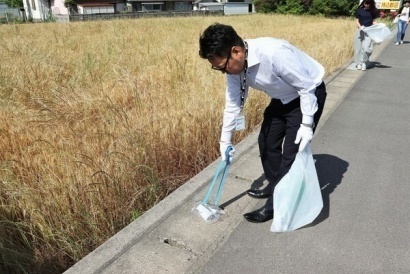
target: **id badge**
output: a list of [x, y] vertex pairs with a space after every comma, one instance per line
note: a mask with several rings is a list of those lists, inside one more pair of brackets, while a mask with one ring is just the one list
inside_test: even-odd
[[245, 121], [245, 116], [242, 114], [238, 115], [235, 119], [235, 130], [238, 131], [244, 130], [246, 126]]

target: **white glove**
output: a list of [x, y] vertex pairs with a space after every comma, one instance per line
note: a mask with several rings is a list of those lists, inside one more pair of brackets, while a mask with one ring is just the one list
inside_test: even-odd
[[305, 149], [306, 145], [312, 140], [313, 136], [313, 129], [309, 127], [302, 125], [301, 125], [297, 133], [296, 139], [295, 140], [295, 144], [299, 144], [300, 142], [299, 148], [299, 152]]
[[235, 154], [235, 149], [233, 147], [231, 143], [224, 142], [220, 142], [220, 151], [222, 159], [222, 161], [226, 161], [226, 152], [228, 147], [231, 146], [232, 148], [232, 149], [229, 153], [229, 157], [230, 155], [229, 161], [232, 162], [234, 154]]
[[364, 26], [362, 24], [360, 27], [360, 30], [364, 31], [362, 30], [364, 30]]

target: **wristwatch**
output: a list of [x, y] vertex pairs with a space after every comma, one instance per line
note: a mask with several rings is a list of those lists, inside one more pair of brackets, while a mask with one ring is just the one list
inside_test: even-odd
[[300, 125], [306, 126], [304, 127], [308, 127], [312, 129], [315, 127], [315, 123], [313, 122], [312, 124], [303, 123]]

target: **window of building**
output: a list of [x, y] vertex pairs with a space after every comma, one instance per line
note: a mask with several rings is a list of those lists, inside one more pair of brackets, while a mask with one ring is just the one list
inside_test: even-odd
[[161, 11], [161, 7], [163, 3], [157, 2], [159, 3], [142, 3], [142, 11]]
[[180, 11], [186, 11], [190, 10], [189, 3], [187, 2], [175, 2], [175, 10]]
[[83, 10], [83, 14], [91, 14], [108, 13], [114, 13], [114, 6], [94, 6], [90, 7], [84, 7]]

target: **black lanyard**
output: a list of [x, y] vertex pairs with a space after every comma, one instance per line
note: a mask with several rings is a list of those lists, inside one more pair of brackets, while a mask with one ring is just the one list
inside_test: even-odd
[[248, 46], [246, 41], [244, 41], [245, 49], [245, 59], [244, 70], [244, 74], [241, 80], [241, 113], [242, 111], [244, 106], [245, 96], [246, 82], [246, 78], [248, 66], [247, 60], [248, 54]]

